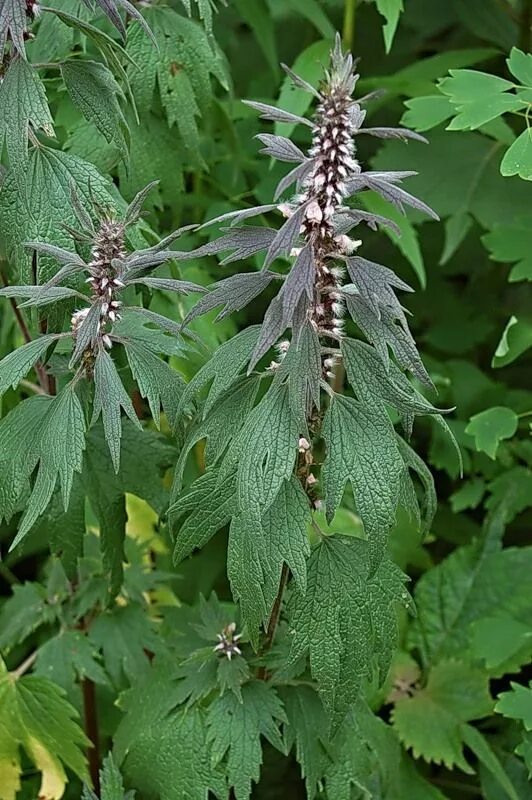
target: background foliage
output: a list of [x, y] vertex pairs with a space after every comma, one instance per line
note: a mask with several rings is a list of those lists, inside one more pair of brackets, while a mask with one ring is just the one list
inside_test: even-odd
[[[125, 40], [114, 4], [55, 0], [38, 17], [27, 3], [32, 37], [24, 37], [19, 5], [1, 0], [0, 19], [23, 58], [6, 58], [0, 94], [2, 279], [6, 285], [44, 283], [58, 267], [52, 258], [23, 247], [33, 239], [72, 249], [76, 219], [71, 185], [84, 202], [111, 203], [121, 211], [150, 180], [160, 181], [146, 198], [147, 218], [130, 229], [130, 247], [145, 248], [176, 228], [245, 206], [268, 203], [284, 169], [259, 155], [254, 135], [265, 128], [242, 98], [273, 102], [297, 114], [305, 113], [310, 97], [292, 87], [278, 65], [281, 60], [315, 85], [337, 29], [361, 62], [357, 95], [384, 88], [367, 110], [371, 126], [404, 124], [425, 134], [431, 144], [359, 138], [359, 159], [374, 169], [415, 169], [407, 187], [437, 211], [441, 224], [410, 210], [404, 218], [378, 195], [364, 194], [365, 208], [395, 218], [403, 235], [363, 232], [365, 258], [390, 265], [419, 291], [401, 300], [413, 314], [411, 325], [443, 408], [457, 407], [448, 421], [463, 454], [463, 479], [452, 445], [439, 428], [422, 419], [412, 441], [435, 475], [439, 504], [430, 532], [422, 541], [410, 518], [400, 513], [388, 547], [395, 563], [410, 576], [417, 617], [400, 612], [400, 644], [383, 688], [366, 679], [363, 697], [334, 741], [329, 739], [321, 700], [297, 669], [278, 683], [248, 679], [250, 668], [266, 669], [244, 637], [241, 656], [221, 661], [211, 652], [224, 625], [239, 620], [226, 573], [227, 532], [216, 533], [201, 551], [174, 567], [166, 518], [172, 475], [185, 432], [171, 429], [172, 409], [164, 400], [160, 433], [151, 419], [160, 398], [144, 400], [123, 366], [119, 370], [144, 429], [122, 420], [121, 471], [115, 475], [99, 425], [89, 433], [86, 473], [75, 475], [67, 514], [58, 489], [46, 511], [12, 550], [27, 497], [11, 509], [6, 477], [24, 473], [32, 434], [45, 412], [37, 371], [15, 389], [2, 385], [2, 418], [32, 396], [30, 411], [14, 434], [0, 421], [1, 589], [0, 654], [0, 800], [58, 798], [93, 798], [98, 762], [103, 759], [101, 798], [119, 800], [135, 789], [137, 798], [206, 798], [208, 791], [227, 797], [227, 781], [237, 799], [252, 797], [526, 799], [531, 797], [532, 749], [532, 617], [530, 524], [532, 517], [532, 368], [532, 149], [528, 115], [532, 101], [531, 4], [528, 0], [400, 0], [246, 0], [138, 3], [158, 47], [129, 12]], [[186, 347], [153, 328], [141, 328], [171, 367], [189, 381], [224, 341], [263, 319], [269, 290], [245, 309], [214, 324], [214, 312], [191, 323], [204, 346]], [[59, 329], [74, 303], [66, 296], [47, 314], [2, 300], [0, 356], [9, 355], [26, 337]], [[206, 285], [237, 270], [202, 255], [182, 265], [166, 264], [157, 275]], [[142, 287], [142, 302], [153, 312], [180, 321], [192, 304], [192, 298]], [[349, 498], [333, 524], [356, 538], [360, 521]], [[184, 471], [186, 485], [204, 471], [204, 447], [195, 441]], [[58, 348], [43, 379], [61, 382], [68, 360]], [[185, 233], [178, 249], [199, 246], [214, 236], [209, 229]], [[61, 407], [53, 437], [63, 435], [66, 410]], [[320, 646], [327, 647], [329, 619], [323, 619]], [[266, 667], [283, 656], [283, 636]], [[136, 322], [125, 314], [121, 324], [138, 333]], [[281, 121], [276, 132], [290, 134], [292, 125]]]

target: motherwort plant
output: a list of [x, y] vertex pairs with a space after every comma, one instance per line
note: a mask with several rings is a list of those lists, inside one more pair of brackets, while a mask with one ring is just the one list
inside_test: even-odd
[[[358, 193], [370, 188], [402, 211], [406, 204], [435, 217], [434, 212], [399, 186], [412, 172], [364, 172], [356, 157], [356, 138], [364, 133], [380, 137], [422, 138], [404, 129], [363, 128], [366, 98], [353, 99], [357, 79], [351, 55], [343, 53], [338, 37], [318, 90], [287, 69], [295, 85], [311, 93], [316, 102], [312, 120], [257, 102], [247, 103], [266, 119], [309, 127], [313, 139], [307, 153], [283, 135], [259, 134], [266, 155], [294, 165], [277, 187], [273, 204], [231, 212], [205, 224], [230, 223], [221, 236], [189, 254], [188, 258], [228, 251], [222, 265], [266, 251], [261, 271], [233, 275], [214, 284], [188, 314], [186, 321], [222, 305], [219, 319], [249, 304], [268, 286], [278, 287], [261, 324], [245, 329], [223, 345], [189, 383], [181, 399], [180, 410], [194, 416], [176, 471], [170, 521], [175, 537], [176, 562], [203, 545], [221, 528], [229, 523], [228, 575], [251, 641], [262, 657], [261, 677], [270, 675], [269, 651], [273, 644], [287, 644], [286, 670], [302, 664], [306, 655], [332, 722], [337, 724], [356, 697], [362, 681], [376, 671], [385, 676], [394, 644], [396, 603], [411, 606], [403, 576], [388, 558], [385, 545], [400, 505], [424, 526], [430, 524], [435, 504], [432, 478], [422, 461], [395, 429], [387, 409], [396, 409], [407, 439], [416, 414], [429, 414], [445, 426], [440, 414], [408, 380], [407, 372], [431, 389], [433, 384], [421, 361], [395, 290], [412, 291], [394, 272], [359, 255], [362, 242], [357, 238], [361, 223], [373, 228], [394, 223], [359, 208]], [[342, 502], [359, 514], [364, 532], [358, 536], [333, 534], [328, 526]], [[191, 447], [205, 438], [207, 471], [183, 491], [184, 466]], [[286, 220], [277, 228], [242, 224], [246, 219], [278, 213]], [[421, 509], [412, 473], [426, 490]], [[342, 392], [344, 369], [350, 389]], [[264, 358], [275, 344], [275, 358]], [[346, 310], [354, 323], [343, 324]], [[288, 262], [288, 270], [273, 269]]]

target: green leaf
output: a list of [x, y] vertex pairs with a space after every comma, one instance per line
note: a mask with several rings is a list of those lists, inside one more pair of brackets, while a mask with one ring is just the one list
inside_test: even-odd
[[29, 502], [19, 525], [17, 534], [11, 545], [11, 550], [22, 540], [46, 508], [52, 497], [56, 485], [59, 481], [64, 510], [68, 508], [70, 493], [75, 472], [81, 472], [85, 439], [86, 424], [82, 406], [75, 392], [73, 384], [69, 384], [55, 397], [48, 400], [46, 411], [41, 420], [42, 427], [36, 439], [31, 436], [31, 430], [24, 432], [27, 438], [21, 445], [26, 448], [26, 475], [29, 476], [38, 464], [38, 469]]
[[169, 125], [177, 124], [180, 136], [189, 155], [199, 165], [203, 164], [199, 149], [197, 118], [210, 104], [212, 99], [211, 75], [227, 88], [227, 79], [224, 65], [218, 50], [214, 53], [212, 44], [200, 25], [178, 14], [172, 9], [160, 6], [146, 9], [144, 16], [156, 39], [158, 50], [148, 41], [144, 31], [139, 24], [132, 25], [128, 37], [127, 52], [137, 64], [142, 64], [142, 69], [130, 68], [131, 87], [140, 111], [147, 112], [151, 109], [154, 90], [157, 82], [161, 100]]
[[212, 382], [203, 407], [204, 419], [219, 397], [232, 386], [243, 369], [247, 365], [260, 334], [260, 326], [252, 326], [241, 331], [230, 340], [220, 345], [211, 358], [194, 376], [185, 389], [180, 404], [180, 411], [184, 410], [198, 392], [202, 390], [208, 383]]
[[[125, 793], [121, 774], [114, 761], [112, 753], [110, 753], [103, 759], [103, 765], [100, 771], [101, 800], [134, 800], [135, 792], [133, 791]], [[83, 792], [81, 800], [98, 800], [97, 796], [85, 786]]]
[[321, 476], [327, 516], [329, 523], [341, 501], [346, 482], [350, 482], [353, 488], [357, 510], [363, 522], [371, 554], [372, 562], [375, 566], [385, 551], [387, 534], [394, 523], [399, 497], [404, 464], [397, 445], [394, 429], [383, 406], [375, 405], [371, 407], [340, 395], [335, 395], [330, 404], [324, 419], [322, 431], [327, 453]]
[[528, 126], [520, 135], [505, 153], [500, 166], [500, 171], [503, 176], [510, 176], [517, 175], [525, 180], [532, 180], [532, 134]]
[[305, 593], [306, 585], [306, 559], [310, 552], [307, 534], [307, 526], [310, 519], [310, 509], [308, 500], [298, 480], [294, 478], [289, 482], [284, 482], [273, 503], [260, 519], [244, 513], [233, 518], [230, 529], [227, 562], [227, 572], [234, 598], [240, 602], [243, 620], [252, 643], [257, 648], [259, 628], [267, 626], [277, 595], [284, 563], [289, 567], [300, 592]]
[[53, 121], [48, 107], [45, 90], [36, 70], [21, 57], [15, 57], [11, 61], [0, 88], [0, 150], [5, 142], [10, 163], [18, 175], [26, 167], [28, 156], [28, 132], [42, 129], [49, 137], [54, 135]]
[[109, 682], [104, 670], [96, 659], [97, 651], [84, 634], [77, 631], [64, 630], [44, 643], [38, 651], [35, 673], [52, 681], [71, 695], [75, 689], [76, 679], [83, 679], [87, 678], [100, 685], [109, 686]]
[[82, 749], [90, 744], [76, 721], [77, 712], [63, 697], [62, 693], [52, 682], [42, 678], [30, 676], [18, 677], [7, 672], [4, 664], [0, 659], [0, 773], [2, 777], [0, 800], [14, 800], [19, 789], [22, 770], [20, 748], [22, 748], [41, 774], [40, 797], [62, 797], [67, 781], [64, 766], [70, 769], [83, 780], [88, 780], [86, 762]]
[[3, 358], [0, 362], [0, 396], [4, 394], [10, 387], [14, 389], [26, 375], [39, 359], [44, 355], [50, 344], [57, 339], [57, 335], [51, 334], [37, 338], [18, 348]]
[[[199, 707], [180, 706], [180, 685], [171, 676], [175, 662], [166, 662], [155, 663], [136, 684], [134, 688], [121, 697], [121, 705], [125, 715], [115, 734], [114, 740], [116, 757], [128, 782], [136, 787], [141, 796], [157, 795], [162, 800], [206, 800], [210, 789], [217, 798], [227, 794], [223, 772], [214, 765], [207, 739], [207, 730], [204, 710]], [[228, 692], [224, 697], [234, 696]]]
[[468, 724], [462, 724], [461, 729], [462, 737], [467, 747], [472, 750], [479, 760], [491, 773], [502, 788], [507, 796], [512, 800], [519, 800], [519, 797], [509, 777], [505, 771], [501, 763], [485, 737], [475, 728]]
[[482, 242], [488, 249], [493, 260], [506, 263], [511, 262], [517, 262], [511, 270], [509, 277], [509, 282], [516, 282], [522, 280], [532, 280], [532, 234], [528, 225], [521, 225], [517, 224], [513, 226], [498, 226], [483, 237]]
[[508, 111], [520, 110], [525, 104], [514, 95], [506, 92], [513, 88], [513, 83], [497, 76], [472, 70], [450, 70], [451, 78], [444, 78], [439, 84], [440, 91], [448, 97], [459, 113], [451, 121], [448, 130], [470, 130], [475, 129]]
[[411, 649], [418, 648], [424, 663], [434, 663], [443, 658], [465, 657], [471, 646], [471, 625], [484, 618], [498, 614], [504, 614], [530, 625], [532, 621], [530, 599], [525, 588], [527, 574], [532, 567], [532, 548], [509, 548], [500, 550], [487, 538], [484, 544], [478, 543], [457, 549], [441, 563], [426, 573], [418, 582], [414, 593], [417, 615], [410, 628], [408, 641]]
[[132, 422], [141, 427], [130, 399], [124, 387], [111, 357], [105, 350], [101, 349], [97, 356], [94, 371], [95, 392], [91, 425], [95, 424], [101, 413], [105, 435], [115, 470], [118, 474], [120, 463], [120, 443], [122, 434], [121, 411], [122, 408]]
[[498, 406], [486, 410], [473, 416], [466, 427], [466, 432], [474, 437], [477, 450], [487, 453], [494, 460], [500, 440], [511, 438], [517, 430], [518, 418], [514, 411], [506, 407]]
[[117, 607], [103, 613], [98, 617], [90, 628], [89, 641], [95, 647], [102, 650], [104, 664], [116, 688], [123, 688], [125, 683], [133, 683], [144, 673], [149, 666], [147, 651], [156, 652], [159, 643], [153, 624], [143, 607], [138, 604], [131, 604], [123, 607]]
[[380, 681], [386, 676], [397, 634], [396, 603], [410, 608], [409, 594], [404, 587], [402, 572], [389, 560], [382, 561], [377, 569], [370, 576], [370, 556], [366, 541], [338, 535], [323, 538], [312, 551], [308, 564], [306, 596], [296, 592], [289, 598], [288, 611], [290, 628], [294, 631], [290, 659], [292, 663], [309, 652], [311, 670], [333, 725], [341, 722], [349, 705], [355, 700], [363, 679], [372, 676], [376, 671]]
[[[32, 255], [23, 245], [29, 240], [49, 243], [75, 251], [74, 240], [65, 228], [65, 224], [75, 229], [80, 226], [72, 206], [71, 193], [73, 184], [84, 208], [90, 208], [94, 199], [103, 206], [114, 207], [108, 188], [109, 184], [92, 165], [70, 154], [40, 146], [31, 150], [29, 155], [28, 166], [23, 175], [8, 173], [3, 184], [0, 199], [0, 227], [8, 257], [13, 259], [23, 281], [30, 283], [35, 282], [31, 267]], [[37, 282], [42, 284], [58, 271], [55, 260], [40, 257]]]
[[327, 39], [333, 39], [335, 34], [335, 28], [329, 19], [317, 0], [289, 0], [289, 5], [296, 13], [308, 19], [322, 36]]
[[[429, 674], [426, 686], [410, 697], [403, 697], [396, 702], [392, 715], [393, 725], [403, 745], [412, 750], [415, 757], [446, 766], [450, 770], [456, 766], [468, 773], [474, 772], [463, 756], [464, 735], [461, 724], [490, 715], [493, 706], [488, 689], [488, 681], [482, 672], [458, 661], [443, 661], [433, 667]], [[427, 736], [427, 726], [431, 727], [431, 735]]]
[[453, 115], [453, 107], [450, 101], [447, 97], [439, 95], [427, 95], [429, 96], [416, 97], [405, 102], [405, 104], [408, 110], [404, 113], [401, 119], [401, 125], [415, 130], [421, 132], [429, 130], [439, 125]]
[[532, 345], [532, 321], [524, 317], [519, 318], [512, 316], [509, 320], [504, 330], [492, 360], [492, 366], [495, 368], [506, 366], [514, 361]]
[[318, 693], [310, 686], [301, 685], [282, 687], [280, 691], [288, 722], [284, 727], [284, 736], [287, 752], [295, 746], [296, 759], [300, 765], [302, 778], [304, 778], [308, 797], [312, 799], [316, 795], [318, 787], [328, 762], [327, 751], [329, 743], [326, 735], [328, 720]]
[[26, 583], [14, 586], [12, 595], [3, 603], [0, 615], [0, 650], [6, 652], [26, 639], [31, 633], [42, 625], [54, 621], [56, 611], [48, 601], [45, 590], [40, 584], [33, 582]]
[[122, 91], [110, 70], [102, 63], [77, 59], [68, 59], [61, 64], [61, 73], [67, 90], [73, 102], [77, 106], [88, 121], [93, 123], [101, 134], [105, 137], [106, 141], [115, 145], [123, 157], [127, 156], [128, 150], [128, 127], [117, 99], [123, 95]]
[[262, 758], [261, 736], [263, 736], [277, 749], [284, 753], [284, 744], [281, 737], [278, 724], [287, 721], [281, 702], [274, 690], [261, 681], [253, 681], [242, 687], [242, 703], [233, 694], [228, 692], [213, 701], [207, 712], [208, 740], [211, 745], [211, 756], [213, 765], [217, 766], [222, 763], [229, 785], [233, 789], [236, 800], [248, 800], [251, 793], [252, 783], [259, 781]]
[[[493, 616], [484, 616], [471, 625], [472, 635], [471, 649], [475, 657], [483, 660], [488, 670], [493, 674], [499, 675], [505, 672], [514, 671], [522, 665], [528, 663], [532, 649], [532, 631], [529, 624], [524, 623], [507, 614], [495, 612]], [[506, 668], [511, 661], [512, 669]]]
[[512, 47], [509, 57], [506, 62], [511, 73], [522, 85], [532, 87], [532, 55], [529, 53], [525, 53], [516, 47]]
[[147, 348], [139, 344], [131, 342], [126, 342], [125, 347], [130, 368], [133, 376], [136, 381], [142, 397], [147, 398], [151, 413], [157, 428], [160, 428], [160, 407], [166, 413], [171, 429], [175, 428], [180, 398], [185, 388], [185, 383], [181, 376], [166, 363]]
[[403, 10], [403, 0], [375, 0], [379, 13], [385, 17], [386, 22], [383, 28], [383, 34], [387, 54], [390, 51], [397, 27], [400, 15]]
[[532, 730], [532, 688], [524, 686], [515, 682], [511, 682], [511, 691], [504, 692], [499, 695], [495, 707], [495, 711], [506, 717], [521, 721], [527, 731]]

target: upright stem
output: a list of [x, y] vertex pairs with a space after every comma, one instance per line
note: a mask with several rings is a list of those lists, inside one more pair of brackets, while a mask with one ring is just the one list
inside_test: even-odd
[[95, 684], [88, 678], [84, 678], [81, 682], [83, 700], [85, 727], [85, 732], [91, 743], [87, 753], [89, 768], [89, 772], [94, 789], [98, 796], [100, 792], [99, 777], [100, 760], [99, 747], [99, 730], [97, 708], [95, 692]]
[[521, 49], [526, 53], [530, 51], [531, 43], [532, 15], [532, 0], [521, 0], [521, 4], [519, 28], [519, 44]]
[[354, 38], [357, 0], [345, 0], [344, 18], [343, 25], [343, 30], [342, 34], [345, 45], [349, 51], [352, 47]]

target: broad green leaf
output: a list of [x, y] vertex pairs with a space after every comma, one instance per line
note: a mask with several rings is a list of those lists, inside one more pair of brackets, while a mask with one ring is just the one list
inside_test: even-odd
[[[63, 226], [80, 227], [71, 203], [71, 193], [73, 184], [81, 202], [87, 208], [91, 208], [93, 200], [110, 207], [114, 205], [108, 190], [109, 184], [92, 165], [70, 154], [40, 146], [30, 151], [27, 168], [21, 177], [9, 172], [3, 184], [0, 199], [0, 227], [8, 257], [13, 260], [23, 282], [34, 283], [31, 268], [32, 254], [23, 246], [28, 240], [46, 242], [74, 251], [74, 240]], [[39, 261], [38, 282], [43, 283], [57, 272], [57, 264], [53, 259], [40, 257]]]
[[210, 790], [217, 797], [225, 797], [227, 793], [224, 773], [213, 764], [210, 747], [207, 741], [206, 713], [202, 708], [180, 705], [180, 685], [172, 676], [174, 662], [155, 662], [155, 666], [149, 669], [130, 691], [123, 695], [120, 703], [125, 715], [114, 737], [116, 759], [127, 781], [143, 795], [157, 795], [162, 800], [206, 800]]
[[97, 651], [84, 634], [77, 631], [65, 630], [60, 632], [55, 636], [50, 638], [39, 648], [35, 670], [35, 674], [48, 678], [72, 696], [75, 685], [76, 678], [81, 679], [88, 678], [97, 684], [110, 686], [105, 672], [100, 663], [96, 660]]
[[35, 364], [46, 352], [49, 346], [57, 339], [56, 335], [50, 334], [38, 338], [22, 346], [5, 356], [0, 363], [0, 396], [6, 392], [9, 387], [14, 389], [26, 375]]
[[525, 180], [532, 180], [532, 131], [527, 127], [513, 143], [506, 152], [501, 162], [500, 171], [503, 176], [510, 176], [517, 175]]
[[114, 143], [123, 158], [128, 154], [128, 128], [117, 98], [123, 97], [122, 91], [110, 70], [102, 63], [77, 59], [68, 59], [61, 64], [61, 73], [66, 87], [73, 101], [88, 121], [94, 123], [96, 127], [109, 143]]
[[324, 419], [322, 433], [326, 446], [326, 456], [321, 477], [328, 521], [330, 522], [341, 501], [346, 483], [350, 482], [353, 488], [358, 513], [362, 520], [372, 556], [372, 561], [375, 566], [384, 552], [387, 534], [394, 523], [399, 497], [404, 464], [397, 446], [394, 429], [383, 406], [376, 405], [371, 407], [337, 394], [331, 401]]
[[483, 617], [471, 625], [472, 637], [471, 648], [474, 656], [483, 660], [491, 674], [499, 675], [505, 672], [516, 671], [520, 666], [529, 662], [532, 651], [532, 631], [530, 626], [509, 615], [495, 612], [492, 616]]
[[280, 693], [288, 720], [284, 727], [284, 738], [288, 752], [295, 746], [295, 754], [301, 770], [301, 774], [305, 781], [308, 797], [313, 798], [316, 794], [320, 782], [328, 762], [327, 752], [329, 744], [326, 733], [328, 725], [328, 720], [321, 701], [316, 691], [310, 686], [301, 685], [282, 687]]
[[416, 97], [405, 102], [405, 104], [408, 110], [404, 113], [401, 119], [401, 124], [408, 128], [421, 132], [429, 130], [437, 126], [452, 116], [453, 111], [453, 107], [448, 98], [441, 95], [428, 95], [426, 96]]
[[385, 17], [386, 22], [383, 27], [383, 34], [387, 53], [390, 51], [397, 27], [400, 15], [403, 10], [403, 0], [375, 0], [379, 13]]
[[233, 518], [230, 529], [227, 562], [227, 570], [234, 598], [239, 601], [243, 619], [252, 642], [257, 648], [259, 628], [266, 627], [277, 595], [284, 563], [289, 567], [300, 593], [304, 594], [306, 587], [306, 559], [310, 552], [307, 534], [307, 527], [310, 516], [309, 502], [298, 481], [294, 478], [289, 482], [284, 482], [273, 503], [260, 518], [244, 513]]
[[500, 406], [487, 409], [472, 417], [466, 428], [466, 432], [474, 437], [477, 449], [488, 454], [494, 460], [500, 440], [511, 438], [517, 430], [518, 418], [515, 412], [509, 408]]
[[31, 633], [42, 625], [54, 621], [56, 611], [48, 602], [44, 587], [35, 582], [27, 582], [23, 584], [14, 586], [12, 595], [4, 602], [0, 615], [0, 650], [5, 653], [26, 639]]
[[495, 711], [506, 717], [521, 721], [527, 731], [532, 730], [532, 688], [524, 686], [515, 682], [511, 682], [511, 691], [504, 692], [499, 695], [495, 707]]
[[522, 85], [532, 87], [532, 55], [529, 53], [525, 53], [516, 47], [512, 47], [509, 57], [506, 62], [511, 73]]
[[117, 607], [101, 614], [92, 625], [89, 634], [89, 644], [102, 650], [105, 667], [116, 688], [121, 688], [136, 681], [145, 672], [149, 665], [147, 653], [156, 651], [159, 643], [153, 624], [143, 607], [137, 604], [132, 604], [122, 607]]
[[122, 433], [121, 409], [123, 409], [131, 421], [141, 427], [131, 401], [123, 385], [113, 360], [103, 348], [97, 355], [94, 371], [94, 381], [95, 387], [93, 413], [91, 425], [95, 424], [101, 413], [105, 435], [115, 470], [118, 474], [120, 463], [120, 445]]
[[[451, 770], [455, 765], [467, 773], [474, 772], [463, 756], [464, 738], [462, 728], [463, 723], [484, 717], [491, 713], [493, 706], [489, 693], [487, 677], [479, 670], [459, 661], [443, 661], [431, 668], [426, 686], [409, 697], [400, 698], [396, 703], [392, 715], [393, 725], [403, 745], [412, 750], [414, 757], [444, 765]], [[427, 736], [428, 727], [432, 735]]]
[[207, 711], [208, 740], [211, 746], [211, 759], [215, 767], [221, 764], [227, 776], [228, 784], [233, 789], [236, 800], [248, 800], [251, 793], [252, 783], [259, 781], [262, 758], [261, 736], [265, 737], [272, 745], [283, 753], [285, 748], [279, 729], [279, 723], [287, 721], [281, 702], [274, 689], [259, 681], [253, 681], [242, 687], [242, 703], [231, 693], [227, 693], [215, 699]]
[[516, 111], [524, 107], [524, 103], [513, 94], [507, 92], [513, 88], [513, 83], [497, 76], [472, 70], [450, 70], [451, 77], [442, 79], [439, 84], [440, 91], [449, 98], [458, 113], [451, 121], [448, 130], [472, 130], [501, 115], [508, 111]]
[[532, 567], [532, 548], [507, 548], [503, 550], [494, 549], [488, 537], [485, 544], [479, 543], [459, 548], [438, 565], [427, 572], [418, 582], [414, 593], [417, 615], [409, 630], [409, 646], [418, 649], [425, 663], [435, 663], [444, 658], [466, 657], [471, 647], [472, 624], [495, 614], [504, 614], [525, 624], [532, 624], [532, 610], [529, 597], [525, 588], [527, 574]]
[[482, 242], [490, 250], [490, 256], [493, 260], [506, 263], [511, 262], [516, 262], [511, 271], [509, 277], [509, 282], [516, 282], [522, 280], [532, 281], [532, 234], [529, 226], [517, 224], [513, 226], [498, 226], [481, 238]]
[[525, 317], [518, 317], [512, 316], [509, 320], [504, 330], [492, 360], [492, 367], [496, 368], [506, 366], [516, 360], [518, 357], [532, 346], [532, 320]]
[[486, 490], [486, 485], [483, 479], [479, 478], [474, 478], [464, 483], [456, 492], [451, 495], [450, 499], [451, 507], [454, 513], [458, 513], [466, 509], [478, 507], [483, 497]]
[[17, 176], [25, 168], [28, 157], [28, 136], [30, 130], [37, 131], [40, 127], [49, 137], [54, 135], [53, 121], [48, 106], [44, 87], [36, 70], [21, 57], [15, 57], [11, 61], [0, 87], [0, 150], [5, 140], [9, 161]]
[[490, 746], [486, 737], [481, 734], [476, 728], [471, 725], [464, 723], [461, 727], [461, 732], [465, 743], [494, 777], [497, 782], [502, 788], [506, 796], [513, 800], [520, 800], [519, 796], [516, 791], [513, 784], [494, 751]]
[[70, 494], [75, 472], [81, 472], [85, 442], [86, 423], [82, 407], [73, 384], [68, 384], [57, 397], [48, 399], [46, 411], [41, 420], [41, 428], [36, 438], [31, 437], [31, 430], [25, 430], [26, 440], [22, 445], [26, 447], [26, 461], [25, 468], [27, 478], [38, 464], [38, 469], [28, 504], [19, 525], [17, 534], [11, 545], [11, 550], [22, 540], [46, 508], [52, 497], [56, 484], [60, 485], [64, 511], [68, 508]]
[[333, 725], [341, 722], [349, 705], [355, 700], [363, 680], [376, 674], [381, 682], [388, 670], [397, 633], [396, 604], [410, 608], [410, 597], [404, 586], [402, 572], [389, 560], [382, 561], [376, 571], [370, 572], [370, 556], [366, 541], [337, 534], [323, 539], [312, 551], [308, 564], [306, 596], [296, 592], [289, 598], [288, 611], [290, 628], [294, 631], [290, 658], [292, 662], [309, 653], [311, 670]]
[[64, 698], [62, 692], [50, 681], [44, 678], [29, 676], [18, 677], [8, 671], [0, 659], [0, 774], [2, 778], [0, 785], [0, 800], [14, 800], [20, 787], [22, 769], [20, 749], [23, 749], [42, 777], [38, 796], [44, 800], [61, 800], [67, 781], [65, 766], [70, 769], [83, 780], [88, 780], [86, 761], [81, 748], [90, 744], [76, 721], [77, 712]]

